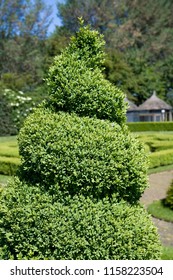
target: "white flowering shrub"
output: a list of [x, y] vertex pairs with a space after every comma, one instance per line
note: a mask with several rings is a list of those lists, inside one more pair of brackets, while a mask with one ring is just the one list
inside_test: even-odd
[[18, 131], [27, 115], [32, 111], [34, 105], [35, 105], [31, 97], [29, 96], [28, 96], [21, 91], [15, 91], [11, 89], [4, 89], [3, 92], [3, 96], [7, 103], [8, 110], [10, 111], [12, 120], [14, 125], [14, 128]]

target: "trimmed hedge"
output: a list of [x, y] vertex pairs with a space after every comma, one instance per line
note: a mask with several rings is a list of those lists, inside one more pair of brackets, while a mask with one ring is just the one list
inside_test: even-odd
[[158, 152], [158, 151], [167, 150], [173, 149], [173, 141], [154, 141], [146, 144], [150, 145], [149, 146], [151, 151]]
[[173, 131], [173, 122], [128, 122], [127, 125], [129, 129], [131, 132], [144, 131]]
[[0, 140], [0, 174], [6, 175], [10, 175], [10, 176], [15, 174], [17, 170], [20, 163], [19, 153], [18, 148], [17, 140], [16, 137], [12, 136], [14, 137], [1, 137]]
[[149, 167], [152, 168], [173, 164], [173, 149], [167, 149], [169, 150], [164, 150], [152, 153], [149, 156], [149, 163], [150, 161]]
[[12, 176], [13, 175], [15, 175], [18, 169], [20, 164], [20, 160], [19, 158], [11, 157], [0, 156], [0, 174]]
[[158, 259], [160, 256], [160, 244], [156, 238], [157, 234], [156, 229], [146, 211], [139, 205], [132, 206], [123, 201], [117, 203], [115, 197], [111, 202], [106, 198], [97, 202], [82, 196], [75, 196], [73, 199], [67, 196], [60, 202], [53, 197], [44, 192], [38, 187], [29, 186], [16, 180], [4, 190], [1, 196], [0, 215], [0, 245], [1, 259], [53, 259], [98, 260], [139, 260]]
[[164, 200], [164, 204], [169, 207], [169, 208], [173, 210], [173, 179], [171, 183], [171, 184], [168, 190], [166, 195], [166, 199]]

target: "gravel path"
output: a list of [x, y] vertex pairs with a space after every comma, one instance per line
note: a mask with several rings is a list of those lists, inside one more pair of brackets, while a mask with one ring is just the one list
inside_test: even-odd
[[[170, 184], [173, 179], [173, 170], [169, 171], [167, 171], [159, 173], [149, 175], [149, 182], [150, 186], [144, 193], [141, 199], [141, 203], [145, 205], [146, 206], [150, 204], [155, 200], [159, 200], [160, 199], [165, 198], [167, 190], [170, 185]], [[157, 226], [161, 241], [164, 246], [173, 246], [173, 223], [166, 222], [155, 218], [152, 218], [155, 225]]]

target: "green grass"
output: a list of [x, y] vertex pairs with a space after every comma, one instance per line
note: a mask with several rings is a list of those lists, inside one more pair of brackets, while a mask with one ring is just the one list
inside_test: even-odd
[[163, 249], [161, 259], [164, 260], [173, 260], [173, 247], [163, 247]]
[[157, 200], [159, 201], [155, 201], [149, 205], [147, 209], [150, 214], [155, 217], [162, 220], [169, 222], [173, 222], [173, 210], [172, 210], [168, 207], [164, 206], [163, 201], [161, 200]]
[[150, 174], [159, 173], [161, 172], [173, 170], [173, 164], [171, 165], [161, 166], [154, 168], [149, 169], [148, 172], [149, 176]]

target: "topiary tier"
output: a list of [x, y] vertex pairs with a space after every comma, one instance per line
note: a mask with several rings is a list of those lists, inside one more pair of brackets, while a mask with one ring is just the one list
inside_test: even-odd
[[2, 259], [122, 259], [159, 259], [161, 250], [157, 232], [150, 218], [143, 207], [139, 205], [139, 200], [147, 185], [147, 161], [144, 148], [139, 142], [130, 135], [126, 126], [126, 106], [123, 93], [103, 78], [102, 69], [104, 54], [102, 50], [104, 42], [101, 36], [95, 31], [91, 31], [89, 27], [81, 26], [80, 30], [72, 40], [68, 48], [63, 51], [61, 55], [56, 57], [53, 65], [50, 69], [47, 81], [49, 88], [49, 98], [27, 118], [19, 134], [19, 149], [22, 163], [17, 178], [5, 189], [1, 193], [0, 220], [0, 255]]

